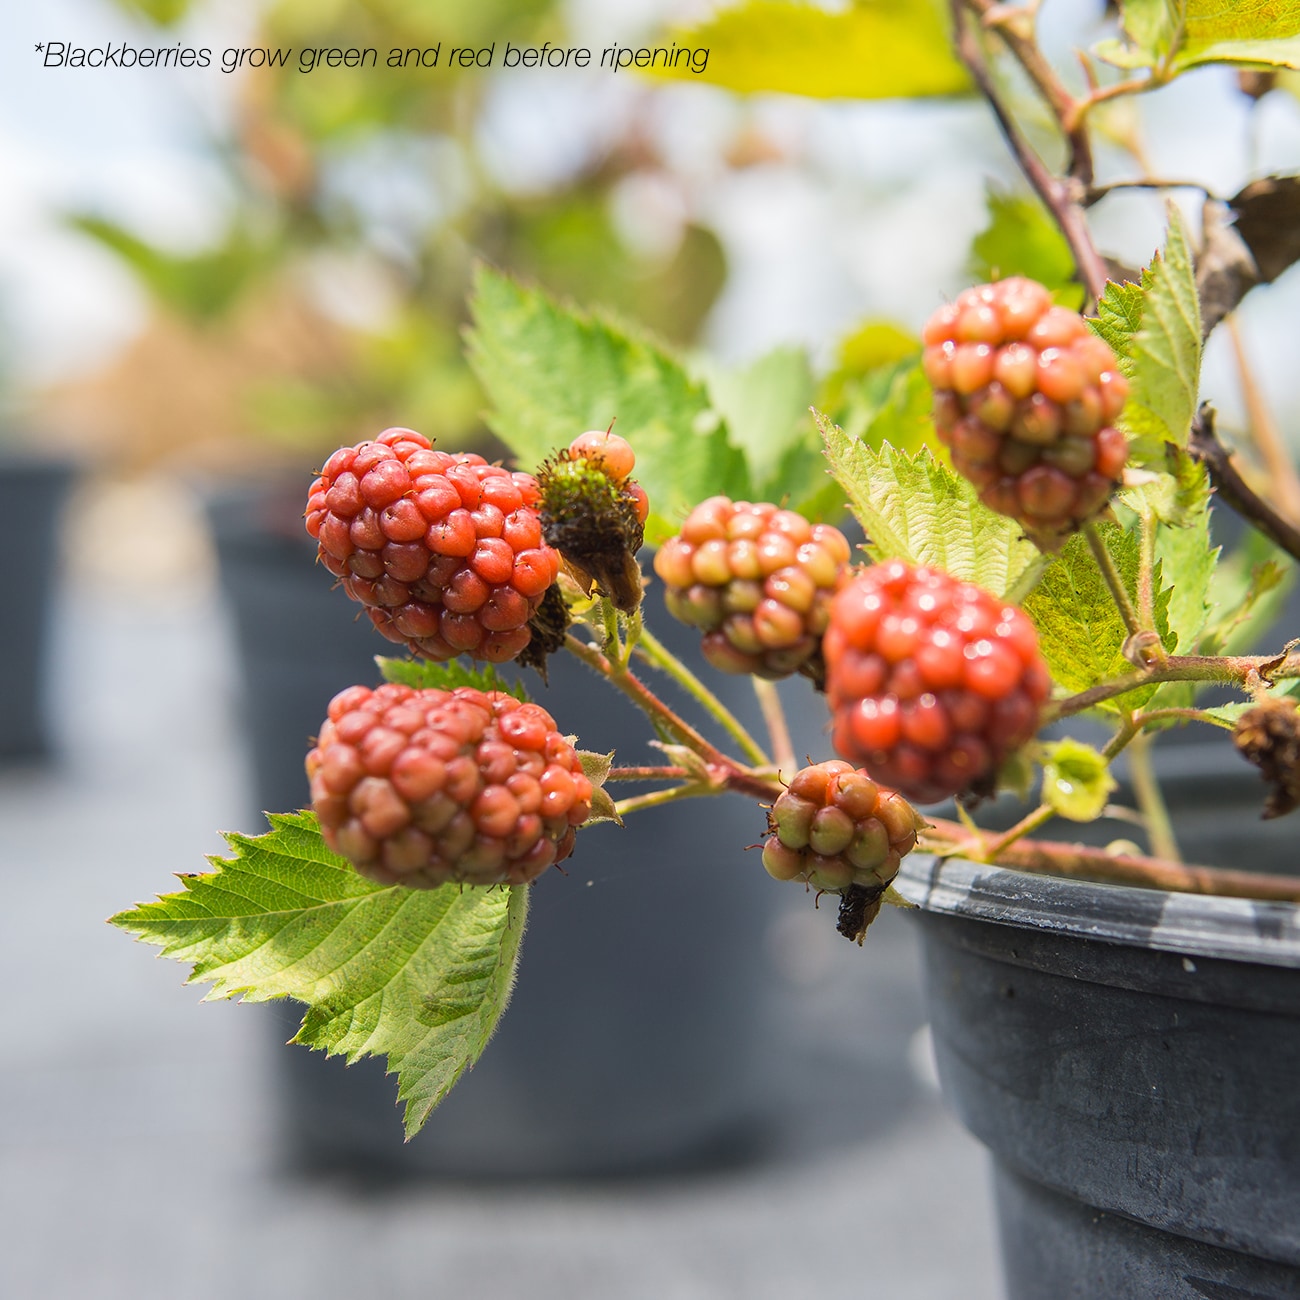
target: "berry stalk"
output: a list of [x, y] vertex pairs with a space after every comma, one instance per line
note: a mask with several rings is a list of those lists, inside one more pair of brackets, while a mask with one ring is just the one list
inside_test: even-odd
[[1079, 714], [1145, 685], [1176, 681], [1201, 681], [1245, 686], [1253, 674], [1265, 674], [1270, 681], [1300, 677], [1300, 653], [1290, 653], [1282, 656], [1169, 656], [1163, 662], [1096, 686], [1045, 706], [1041, 721], [1044, 726], [1068, 716]]

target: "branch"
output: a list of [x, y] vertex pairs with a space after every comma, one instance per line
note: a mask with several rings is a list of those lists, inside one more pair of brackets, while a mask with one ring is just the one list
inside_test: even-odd
[[1300, 653], [1292, 653], [1284, 656], [1168, 656], [1163, 662], [1096, 686], [1047, 706], [1042, 713], [1042, 726], [1088, 710], [1106, 701], [1147, 685], [1173, 681], [1201, 681], [1246, 686], [1252, 673], [1265, 675], [1269, 681], [1300, 676]]
[[963, 0], [967, 7], [979, 16], [986, 29], [996, 32], [1048, 105], [1066, 137], [1070, 150], [1069, 174], [1086, 188], [1092, 184], [1093, 168], [1090, 141], [1082, 122], [1081, 102], [1072, 97], [1041, 52], [1033, 35], [1032, 22], [1024, 25], [1013, 21], [997, 21], [998, 0]]
[[1219, 441], [1215, 430], [1213, 409], [1203, 403], [1192, 421], [1187, 448], [1192, 457], [1205, 465], [1212, 483], [1219, 496], [1262, 533], [1296, 560], [1300, 562], [1300, 530], [1286, 520], [1248, 485], [1233, 464], [1230, 451]]
[[[1115, 854], [1077, 844], [1024, 839], [999, 850], [996, 865], [1050, 875], [1088, 879], [1173, 891], [1277, 901], [1300, 902], [1300, 878], [1173, 863], [1141, 855]], [[930, 827], [922, 833], [922, 848], [946, 847], [970, 839], [967, 830], [958, 823], [932, 818]]]
[[[992, 6], [989, 0], [952, 0], [956, 52], [991, 108], [1022, 172], [1050, 211], [1070, 247], [1082, 282], [1094, 301], [1101, 296], [1108, 277], [1104, 261], [1093, 245], [1080, 202], [1091, 179], [1091, 155], [1083, 155], [1087, 165], [1081, 164], [1077, 147], [1072, 165], [1081, 169], [1067, 181], [1057, 178], [1032, 149], [1009, 114], [992, 79], [977, 36], [968, 21], [967, 6], [983, 15]], [[999, 34], [1048, 98], [1060, 121], [1060, 106], [1035, 77], [1035, 70], [1045, 68], [1053, 83], [1060, 86], [1032, 42], [999, 27]], [[1029, 65], [1025, 63], [1029, 51], [1034, 52]]]

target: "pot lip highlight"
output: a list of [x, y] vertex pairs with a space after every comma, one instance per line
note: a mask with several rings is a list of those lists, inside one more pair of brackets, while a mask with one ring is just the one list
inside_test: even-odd
[[900, 895], [923, 911], [1109, 943], [1203, 957], [1300, 969], [1300, 904], [1164, 891], [1036, 874], [954, 858], [940, 859], [915, 853], [904, 860], [893, 885]]

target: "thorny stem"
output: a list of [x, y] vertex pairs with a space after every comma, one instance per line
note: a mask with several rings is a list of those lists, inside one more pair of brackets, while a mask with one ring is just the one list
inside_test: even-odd
[[[995, 15], [1000, 6], [997, 0], [958, 0], [979, 17], [984, 27], [995, 32], [1015, 58], [1052, 111], [1066, 136], [1071, 153], [1069, 173], [1086, 187], [1092, 182], [1093, 166], [1089, 136], [1075, 120], [1080, 104], [1067, 90], [1037, 45], [1032, 26], [1033, 12], [1026, 15], [1032, 20], [1025, 24], [1009, 21], [995, 21]], [[954, 22], [959, 18], [954, 12]]]
[[615, 802], [615, 809], [621, 818], [636, 812], [677, 802], [685, 799], [712, 795], [718, 792], [713, 787], [700, 783], [689, 783], [628, 798]]
[[606, 782], [617, 781], [675, 780], [683, 781], [689, 778], [690, 774], [685, 767], [678, 766], [624, 766], [611, 768], [606, 777]]
[[1001, 853], [1016, 841], [1029, 834], [1052, 818], [1055, 814], [1049, 804], [1042, 803], [1005, 832], [985, 844], [985, 853], [991, 858]]
[[759, 766], [769, 766], [771, 761], [765, 751], [713, 692], [660, 643], [647, 628], [643, 627], [636, 650], [645, 660], [669, 676], [701, 705], [734, 739], [751, 762]]
[[1237, 315], [1230, 312], [1225, 322], [1233, 349], [1252, 440], [1264, 463], [1284, 516], [1291, 522], [1300, 521], [1300, 478], [1282, 439], [1254, 372]]
[[1169, 656], [1162, 662], [1098, 685], [1047, 706], [1043, 711], [1042, 726], [1094, 708], [1099, 704], [1145, 685], [1171, 681], [1198, 681], [1245, 685], [1251, 673], [1266, 669], [1270, 681], [1300, 676], [1300, 654], [1291, 653], [1279, 663], [1277, 656]]
[[[717, 793], [725, 790], [761, 799], [775, 799], [784, 789], [764, 756], [753, 769], [743, 766], [720, 751], [661, 700], [633, 672], [618, 669], [596, 646], [582, 641], [569, 632], [565, 639], [565, 648], [577, 658], [605, 678], [665, 731], [703, 760], [709, 779], [688, 783], [693, 793]], [[672, 660], [672, 656], [659, 647], [665, 658]], [[643, 631], [643, 638], [650, 637], [649, 633]]]
[[1129, 769], [1138, 806], [1142, 813], [1153, 853], [1158, 857], [1173, 862], [1181, 862], [1181, 856], [1167, 808], [1153, 770], [1150, 752], [1150, 736], [1144, 732], [1138, 732], [1133, 737], [1128, 749], [1129, 757]]
[[577, 658], [606, 678], [653, 720], [655, 720], [708, 763], [727, 764], [725, 756], [662, 701], [631, 672], [617, 669], [614, 663], [595, 646], [584, 642], [569, 632], [565, 638], [565, 648]]
[[772, 746], [773, 760], [778, 771], [792, 776], [797, 769], [798, 765], [781, 700], [776, 687], [771, 681], [757, 677], [752, 677], [753, 688], [763, 714]]
[[1155, 627], [1155, 603], [1154, 574], [1156, 557], [1157, 521], [1149, 502], [1144, 497], [1139, 516], [1140, 526], [1140, 556], [1137, 588], [1139, 621], [1142, 629], [1149, 630]]
[[1165, 84], [1164, 78], [1153, 75], [1143, 77], [1136, 77], [1102, 86], [1093, 86], [1087, 95], [1073, 102], [1071, 107], [1062, 119], [1062, 127], [1069, 133], [1083, 130], [1087, 115], [1096, 105], [1124, 95], [1143, 93]]
[[1209, 198], [1217, 198], [1216, 194], [1203, 182], [1187, 180], [1147, 178], [1135, 178], [1089, 186], [1084, 199], [1084, 207], [1092, 205], [1113, 191], [1127, 189], [1193, 189], [1201, 191]]
[[[1173, 863], [1142, 855], [1111, 854], [1102, 849], [1060, 842], [1025, 839], [1008, 846], [998, 854], [998, 865], [1059, 876], [1077, 876], [1097, 880], [1174, 891], [1281, 901], [1300, 902], [1300, 878]], [[919, 843], [922, 851], [946, 850], [950, 844], [967, 839], [967, 830], [955, 822], [932, 818]]]
[[[1048, 207], [1071, 248], [1082, 283], [1092, 299], [1099, 300], [1108, 277], [1105, 264], [1092, 242], [1081, 202], [1092, 179], [1092, 161], [1086, 131], [1081, 124], [1075, 131], [1065, 131], [1071, 147], [1070, 175], [1064, 179], [1056, 177], [1031, 147], [1009, 113], [992, 78], [977, 35], [968, 20], [968, 9], [983, 19], [993, 7], [993, 0], [951, 0], [956, 52], [990, 106], [1022, 172]], [[995, 29], [1049, 104], [1062, 126], [1075, 101], [1069, 96], [1033, 42], [1008, 24]]]
[[1187, 449], [1194, 458], [1204, 464], [1218, 495], [1238, 513], [1288, 554], [1300, 562], [1300, 528], [1285, 519], [1250, 488], [1234, 465], [1229, 451], [1218, 439], [1214, 426], [1213, 410], [1203, 403], [1192, 422]]
[[1132, 604], [1122, 579], [1115, 566], [1095, 523], [1087, 523], [1083, 529], [1099, 569], [1120, 613], [1129, 636], [1135, 636], [1144, 629]]

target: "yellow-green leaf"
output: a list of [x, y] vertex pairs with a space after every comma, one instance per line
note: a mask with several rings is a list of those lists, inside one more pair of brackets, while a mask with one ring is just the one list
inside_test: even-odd
[[1100, 816], [1110, 794], [1118, 785], [1110, 774], [1105, 758], [1093, 747], [1068, 738], [1045, 746], [1042, 798], [1058, 815], [1077, 822], [1090, 822]]
[[1178, 208], [1170, 205], [1167, 244], [1143, 272], [1141, 285], [1108, 283], [1092, 327], [1113, 347], [1130, 382], [1129, 398], [1117, 424], [1137, 441], [1136, 451], [1139, 458], [1164, 468], [1164, 443], [1185, 446], [1198, 395], [1202, 347], [1201, 319], [1189, 238]]
[[1152, 67], [1162, 79], [1203, 64], [1220, 63], [1300, 68], [1300, 0], [1124, 0], [1121, 7], [1123, 42], [1107, 41], [1096, 47], [1095, 52], [1112, 65], [1128, 68]]
[[191, 982], [211, 982], [209, 997], [261, 1001], [289, 997], [307, 1005], [305, 1018], [293, 1041], [353, 1060], [381, 1054], [397, 1078], [408, 1137], [419, 1130], [434, 1107], [482, 1052], [509, 998], [527, 911], [528, 887], [472, 887], [448, 884], [432, 890], [379, 885], [361, 877], [349, 862], [324, 845], [313, 813], [268, 816], [273, 829], [261, 836], [226, 835], [233, 857], [212, 859], [212, 873], [182, 876], [183, 890], [112, 916], [111, 923], [162, 949], [163, 955], [192, 965]]
[[699, 26], [670, 33], [679, 48], [708, 52], [703, 72], [696, 73], [685, 58], [674, 68], [647, 68], [648, 76], [689, 81], [704, 81], [743, 93], [780, 92], [819, 98], [885, 99], [966, 94], [972, 87], [966, 71], [952, 52], [945, 7], [936, 0], [863, 0], [836, 12], [788, 0], [752, 0], [721, 12]]

